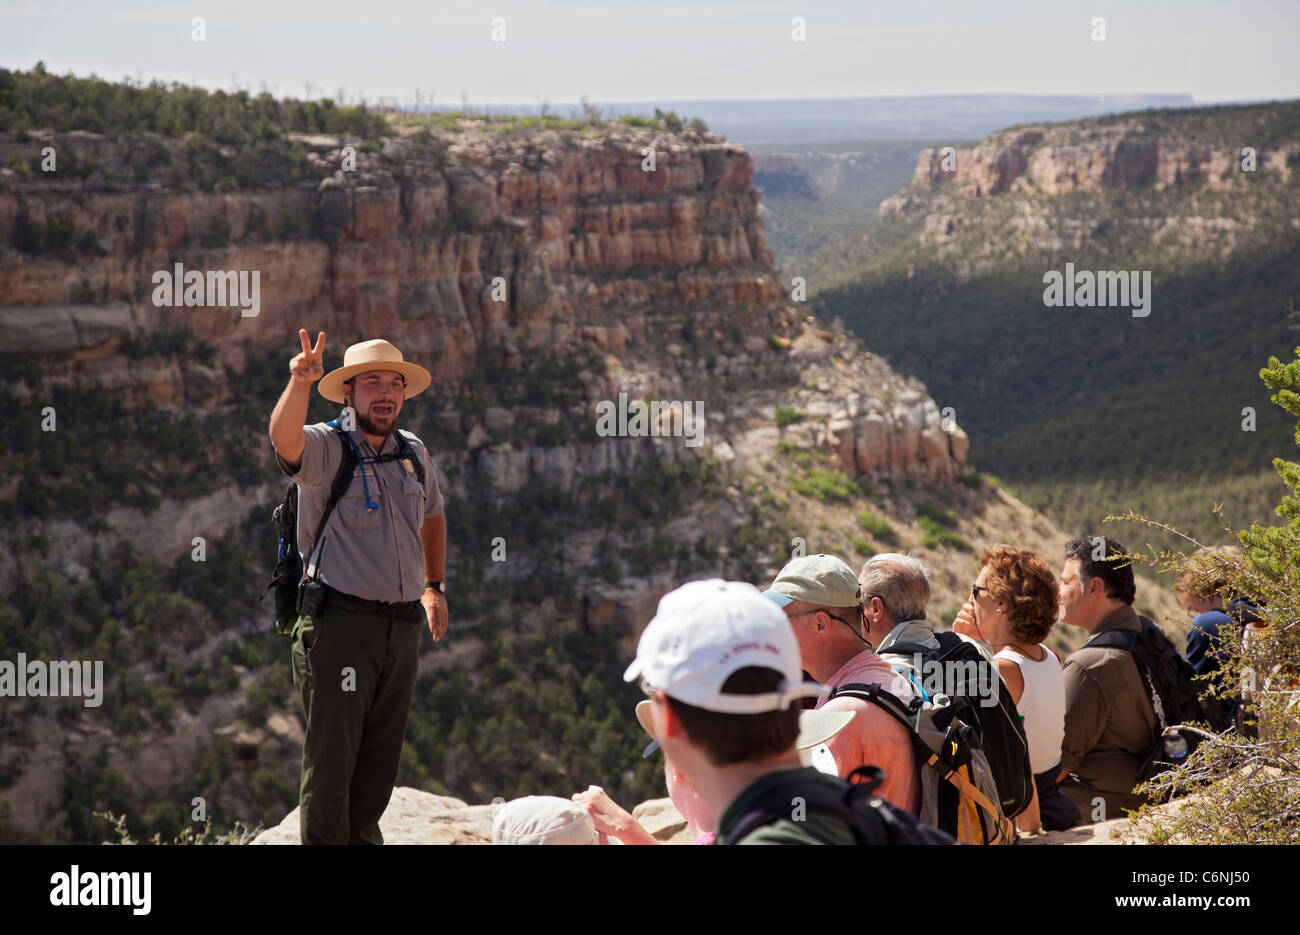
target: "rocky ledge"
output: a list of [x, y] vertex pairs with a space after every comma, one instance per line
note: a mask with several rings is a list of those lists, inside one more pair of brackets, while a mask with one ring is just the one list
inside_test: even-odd
[[[499, 805], [469, 805], [460, 799], [436, 795], [407, 787], [397, 787], [379, 825], [387, 844], [490, 844], [492, 814]], [[1038, 835], [1021, 835], [1017, 843], [1027, 845], [1059, 844], [1074, 845], [1143, 844], [1127, 817], [1079, 827], [1063, 832], [1050, 832]], [[633, 816], [663, 844], [691, 844], [693, 839], [686, 822], [667, 798], [644, 801], [632, 810]], [[298, 809], [293, 809], [279, 825], [263, 832], [250, 843], [258, 845], [296, 845], [300, 843]]]

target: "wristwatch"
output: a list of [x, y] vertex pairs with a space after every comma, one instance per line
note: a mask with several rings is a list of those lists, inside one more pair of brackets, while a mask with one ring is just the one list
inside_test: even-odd
[[425, 589], [432, 589], [444, 595], [446, 592], [445, 582], [440, 580], [439, 581], [425, 580]]

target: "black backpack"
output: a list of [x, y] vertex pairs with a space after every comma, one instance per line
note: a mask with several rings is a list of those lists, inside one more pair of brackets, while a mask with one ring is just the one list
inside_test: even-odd
[[866, 781], [855, 784], [835, 776], [826, 776], [822, 782], [794, 782], [768, 790], [738, 821], [728, 834], [730, 840], [737, 841], [756, 829], [790, 817], [792, 799], [802, 797], [807, 812], [831, 816], [849, 827], [857, 845], [946, 845], [956, 843], [951, 836], [938, 829], [922, 823], [909, 813], [897, 808], [873, 793], [883, 777], [883, 772], [877, 767], [859, 767], [850, 777], [863, 776]]
[[[1030, 807], [1034, 794], [1034, 784], [1023, 721], [1001, 679], [996, 665], [990, 662], [976, 646], [951, 631], [936, 631], [932, 634], [939, 643], [939, 648], [930, 648], [918, 643], [894, 643], [882, 652], [882, 657], [897, 655], [907, 657], [924, 681], [924, 673], [936, 665], [945, 676], [942, 692], [957, 701], [967, 701], [963, 715], [978, 730], [980, 747], [984, 753], [997, 788], [1003, 815], [1012, 819]], [[971, 665], [975, 666], [978, 675], [973, 685], [959, 684], [951, 676]], [[979, 686], [997, 686], [997, 705], [983, 705]]]
[[1152, 706], [1161, 730], [1153, 748], [1138, 768], [1136, 779], [1144, 781], [1181, 763], [1204, 739], [1199, 733], [1174, 729], [1178, 724], [1199, 724], [1215, 732], [1222, 732], [1235, 726], [1233, 716], [1221, 701], [1211, 696], [1201, 697], [1202, 686], [1194, 681], [1195, 672], [1160, 628], [1148, 618], [1140, 617], [1141, 630], [1110, 630], [1088, 641], [1086, 647], [1119, 648], [1130, 653], [1147, 687]]
[[[276, 631], [283, 635], [290, 636], [299, 613], [301, 588], [304, 582], [304, 569], [297, 538], [298, 485], [290, 481], [282, 501], [275, 509], [272, 517], [278, 536], [277, 562], [267, 590], [273, 590]], [[330, 489], [330, 493], [316, 530], [313, 543], [318, 545], [326, 523], [338, 502], [350, 487], [359, 456], [348, 434], [335, 421], [327, 423], [333, 429], [342, 449], [342, 456]], [[370, 463], [409, 459], [421, 485], [425, 484], [423, 461], [415, 455], [405, 434], [399, 430], [397, 452], [365, 460]]]

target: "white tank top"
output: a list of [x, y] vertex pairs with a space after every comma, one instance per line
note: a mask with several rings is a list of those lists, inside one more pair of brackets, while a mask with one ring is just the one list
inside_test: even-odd
[[1046, 657], [1041, 661], [1035, 661], [1008, 647], [1004, 647], [994, 658], [1008, 659], [1018, 664], [1025, 687], [1016, 707], [1022, 717], [1028, 745], [1031, 772], [1038, 774], [1059, 764], [1064, 731], [1065, 697], [1063, 674], [1058, 658], [1048, 648], [1042, 647]]

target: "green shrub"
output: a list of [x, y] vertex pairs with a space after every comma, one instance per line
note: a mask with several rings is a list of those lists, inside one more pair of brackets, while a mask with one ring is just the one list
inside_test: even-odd
[[892, 528], [886, 519], [868, 510], [863, 510], [855, 514], [855, 519], [861, 529], [879, 540], [890, 540], [893, 536]]
[[979, 472], [972, 470], [968, 470], [957, 476], [958, 482], [970, 489], [977, 489], [983, 486], [984, 479]]
[[791, 488], [801, 495], [824, 502], [847, 502], [856, 497], [864, 496], [862, 489], [851, 479], [841, 473], [813, 467], [803, 478], [791, 474], [788, 478]]
[[776, 406], [774, 414], [774, 419], [777, 426], [782, 429], [787, 426], [800, 421], [804, 418], [803, 414], [791, 408], [780, 406]]
[[944, 546], [950, 546], [964, 552], [972, 553], [976, 550], [967, 540], [953, 532], [941, 526], [928, 516], [923, 516], [918, 520], [924, 534], [921, 540], [921, 545], [928, 548], [938, 548]]
[[959, 521], [956, 515], [933, 504], [922, 501], [914, 505], [919, 520], [929, 520], [934, 525], [951, 529], [957, 528]]
[[[1184, 536], [1178, 553], [1151, 548], [1148, 554], [1134, 554], [1135, 560], [1190, 579], [1191, 591], [1220, 596], [1249, 595], [1259, 619], [1243, 634], [1234, 627], [1231, 638], [1218, 641], [1215, 653], [1219, 667], [1216, 679], [1206, 682], [1206, 691], [1229, 705], [1240, 703], [1237, 730], [1207, 733], [1178, 769], [1167, 770], [1137, 789], [1157, 803], [1190, 791], [1183, 808], [1160, 815], [1145, 806], [1135, 817], [1135, 825], [1150, 843], [1295, 845], [1300, 838], [1300, 718], [1295, 707], [1300, 696], [1294, 674], [1300, 670], [1300, 546], [1300, 463], [1276, 456], [1272, 463], [1286, 490], [1275, 510], [1283, 523], [1272, 527], [1256, 523], [1236, 535], [1242, 549], [1236, 554], [1205, 552], [1198, 540]], [[1272, 392], [1270, 401], [1300, 419], [1300, 347], [1295, 348], [1296, 358], [1284, 364], [1273, 356], [1258, 374]], [[1115, 518], [1145, 523], [1148, 529], [1169, 527], [1134, 513]], [[1300, 444], [1300, 425], [1297, 421], [1293, 438]]]

